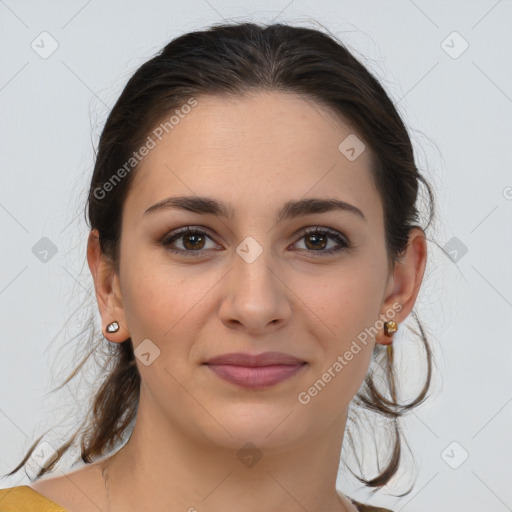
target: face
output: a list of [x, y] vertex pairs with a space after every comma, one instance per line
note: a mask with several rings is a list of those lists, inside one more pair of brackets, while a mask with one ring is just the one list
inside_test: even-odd
[[[138, 169], [123, 208], [119, 276], [119, 308], [115, 315], [130, 334], [136, 351], [146, 352], [146, 364], [136, 359], [143, 385], [144, 414], [153, 414], [161, 423], [201, 442], [237, 446], [248, 440], [261, 447], [296, 443], [321, 434], [334, 421], [344, 416], [347, 406], [365, 378], [375, 341], [371, 335], [360, 341], [392, 305], [387, 298], [392, 286], [385, 247], [382, 202], [371, 178], [369, 148], [355, 159], [348, 159], [338, 147], [354, 131], [320, 105], [293, 94], [262, 92], [242, 98], [197, 97], [198, 104], [149, 152]], [[240, 353], [281, 352], [296, 358], [301, 363], [257, 370], [204, 364], [218, 355]], [[187, 197], [211, 199], [225, 208], [231, 217], [179, 207], [153, 207], [167, 198]], [[345, 208], [320, 209], [288, 208], [285, 215], [278, 215], [287, 203], [313, 199], [346, 202]], [[193, 233], [181, 232], [188, 226]]]

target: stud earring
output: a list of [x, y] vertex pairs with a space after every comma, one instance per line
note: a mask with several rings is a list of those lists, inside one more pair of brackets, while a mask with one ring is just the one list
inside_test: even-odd
[[106, 330], [107, 333], [114, 333], [118, 331], [120, 327], [117, 321], [114, 321], [107, 325]]
[[388, 321], [384, 323], [384, 332], [386, 336], [391, 337], [396, 332], [398, 328], [398, 324], [396, 322], [392, 321]]

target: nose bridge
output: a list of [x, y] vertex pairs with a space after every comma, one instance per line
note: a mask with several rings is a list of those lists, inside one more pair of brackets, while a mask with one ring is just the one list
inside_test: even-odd
[[271, 250], [268, 246], [264, 247], [254, 236], [246, 236], [236, 248], [236, 252], [233, 256], [232, 266], [229, 276], [229, 281], [223, 297], [220, 312], [223, 321], [229, 323], [243, 324], [248, 330], [255, 332], [276, 321], [286, 318], [290, 311], [283, 285], [276, 272], [275, 266], [271, 260]]
[[233, 261], [233, 266], [234, 273], [233, 278], [237, 283], [237, 289], [244, 286], [251, 294], [267, 290], [274, 293], [272, 282], [274, 273], [272, 270], [272, 264], [270, 256], [271, 250], [268, 245], [264, 246], [260, 236], [260, 242], [254, 236], [248, 235], [237, 245]]

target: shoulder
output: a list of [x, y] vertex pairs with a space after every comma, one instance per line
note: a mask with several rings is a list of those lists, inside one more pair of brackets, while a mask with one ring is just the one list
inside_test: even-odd
[[49, 499], [39, 493], [27, 485], [22, 485], [3, 489], [0, 489], [0, 512], [20, 512], [21, 509], [25, 512], [66, 512], [66, 510]]
[[[29, 486], [35, 493], [40, 495], [58, 508], [48, 510], [47, 512], [98, 512], [98, 510], [106, 510], [104, 491], [105, 482], [101, 473], [102, 467], [102, 461], [93, 462], [72, 471], [59, 476], [47, 475], [32, 483]], [[0, 504], [0, 512], [4, 512], [3, 510]]]
[[95, 512], [102, 509], [90, 500], [88, 496], [102, 496], [102, 487], [103, 481], [99, 470], [100, 464], [92, 463], [86, 466], [61, 476], [46, 475], [28, 485], [23, 485], [4, 489], [0, 489], [0, 512], [68, 512], [72, 510], [76, 512]]

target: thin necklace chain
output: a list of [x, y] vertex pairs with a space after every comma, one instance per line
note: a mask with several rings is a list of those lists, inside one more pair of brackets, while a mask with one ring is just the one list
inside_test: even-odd
[[105, 484], [105, 492], [107, 503], [107, 512], [110, 512], [110, 497], [108, 483], [108, 474], [107, 469], [108, 471], [108, 465], [104, 465], [106, 466], [102, 469], [102, 474]]

